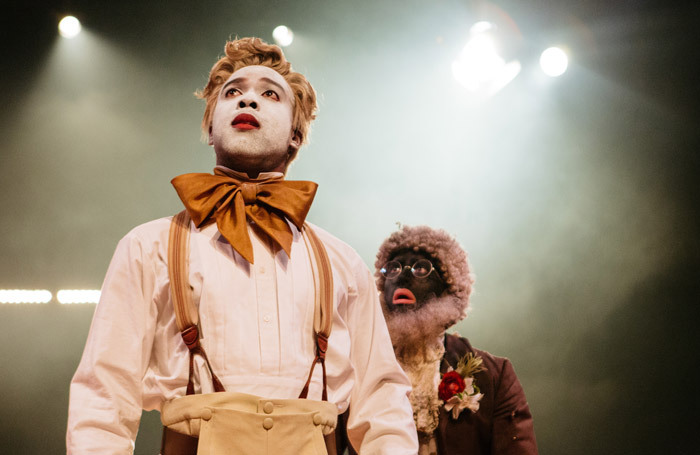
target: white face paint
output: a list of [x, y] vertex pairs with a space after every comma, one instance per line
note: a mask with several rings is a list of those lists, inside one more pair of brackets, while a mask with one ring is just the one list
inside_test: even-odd
[[213, 114], [209, 137], [209, 144], [213, 145], [217, 159], [217, 163], [237, 171], [245, 172], [254, 178], [259, 172], [286, 171], [290, 148], [298, 148], [301, 142], [292, 130], [294, 98], [290, 87], [283, 77], [273, 69], [265, 66], [254, 65], [241, 68], [232, 74], [222, 87]]

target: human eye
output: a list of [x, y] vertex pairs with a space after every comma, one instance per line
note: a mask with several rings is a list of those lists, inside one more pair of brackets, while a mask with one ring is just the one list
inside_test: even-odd
[[400, 263], [392, 260], [388, 262], [381, 268], [380, 272], [388, 279], [392, 279], [399, 275], [402, 271], [402, 267]]
[[279, 101], [279, 95], [273, 90], [269, 89], [264, 92], [263, 91], [263, 96], [271, 98], [277, 101]]
[[229, 97], [235, 96], [241, 93], [239, 89], [235, 88], [232, 87], [227, 89], [224, 94], [224, 97], [228, 98]]
[[432, 268], [432, 264], [428, 260], [422, 259], [417, 261], [414, 265], [412, 269], [413, 273], [416, 277], [421, 278], [425, 277], [430, 274]]

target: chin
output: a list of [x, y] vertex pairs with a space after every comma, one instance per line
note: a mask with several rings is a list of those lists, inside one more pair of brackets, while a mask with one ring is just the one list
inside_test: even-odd
[[423, 305], [419, 303], [409, 304], [400, 304], [386, 303], [386, 309], [393, 313], [409, 313], [418, 310]]

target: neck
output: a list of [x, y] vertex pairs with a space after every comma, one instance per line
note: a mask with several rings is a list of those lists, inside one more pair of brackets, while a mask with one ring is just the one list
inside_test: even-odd
[[237, 162], [233, 163], [228, 160], [223, 160], [217, 157], [216, 163], [217, 167], [228, 169], [238, 173], [247, 175], [249, 179], [254, 180], [260, 179], [260, 174], [279, 173], [285, 176], [287, 169], [287, 162], [279, 163], [278, 165], [267, 168], [262, 168], [258, 166], [246, 166]]
[[254, 176], [243, 172], [226, 167], [222, 165], [218, 165], [214, 168], [227, 176], [234, 178], [238, 180], [247, 181], [255, 181], [275, 179], [284, 179], [284, 174], [280, 172], [262, 172], [258, 173]]
[[394, 346], [395, 355], [403, 366], [416, 364], [420, 365], [441, 360], [444, 353], [444, 341], [445, 332], [443, 332], [435, 337], [424, 337], [420, 342], [403, 344], [402, 346]]

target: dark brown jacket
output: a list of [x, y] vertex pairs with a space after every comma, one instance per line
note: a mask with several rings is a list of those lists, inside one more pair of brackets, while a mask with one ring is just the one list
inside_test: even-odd
[[[435, 432], [439, 455], [538, 455], [533, 425], [533, 420], [522, 388], [509, 360], [472, 347], [467, 339], [454, 335], [447, 335], [445, 339], [445, 353], [441, 366], [441, 373], [445, 373], [449, 366], [456, 367], [459, 360], [469, 352], [481, 357], [486, 370], [475, 375], [475, 383], [483, 394], [478, 412], [473, 413], [468, 409], [463, 410], [456, 420], [441, 406], [439, 425]], [[346, 434], [347, 411], [340, 416], [336, 433], [338, 454], [342, 454], [347, 446], [351, 455], [356, 453], [349, 445]]]
[[480, 407], [476, 414], [467, 409], [463, 410], [456, 420], [441, 407], [439, 424], [436, 433], [439, 455], [534, 455], [538, 453], [536, 444], [532, 418], [523, 389], [518, 380], [512, 365], [508, 359], [494, 356], [485, 351], [473, 348], [467, 339], [454, 335], [447, 335], [445, 342], [445, 353], [441, 366], [441, 373], [447, 372], [448, 366], [456, 367], [459, 360], [469, 352], [481, 357], [486, 370], [475, 375], [475, 383], [484, 395], [480, 401]]

